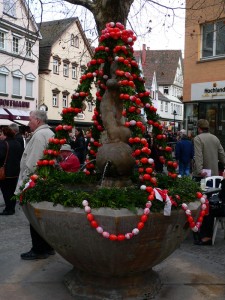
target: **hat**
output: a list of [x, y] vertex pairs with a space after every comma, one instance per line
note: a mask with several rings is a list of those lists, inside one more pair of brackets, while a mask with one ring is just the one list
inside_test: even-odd
[[208, 129], [209, 127], [209, 122], [205, 119], [199, 119], [197, 123], [197, 127], [198, 127], [202, 129]]
[[187, 131], [185, 129], [181, 129], [180, 132], [182, 135], [187, 135]]
[[69, 144], [65, 144], [61, 146], [60, 151], [72, 151], [71, 146]]

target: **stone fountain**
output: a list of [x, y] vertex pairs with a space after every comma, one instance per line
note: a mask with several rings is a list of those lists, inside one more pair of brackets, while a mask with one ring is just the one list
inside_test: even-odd
[[[85, 212], [78, 208], [65, 208], [60, 205], [53, 207], [52, 203], [45, 202], [23, 206], [24, 212], [32, 225], [52, 246], [63, 257], [75, 267], [65, 277], [65, 282], [75, 299], [95, 300], [102, 299], [151, 299], [160, 287], [160, 280], [157, 274], [151, 269], [171, 254], [181, 243], [189, 231], [184, 212], [180, 210], [172, 212], [171, 216], [164, 216], [162, 212], [152, 214], [141, 233], [131, 240], [116, 242], [100, 237], [87, 221]], [[131, 185], [130, 177], [135, 164], [131, 148], [127, 143], [131, 131], [122, 124], [122, 108], [119, 99], [119, 88], [114, 78], [107, 80], [107, 91], [102, 99], [101, 112], [105, 129], [103, 144], [99, 151], [96, 159], [97, 167], [103, 174], [102, 187], [122, 187]], [[99, 224], [109, 232], [120, 233], [130, 232], [135, 227], [143, 213], [143, 209], [139, 209], [137, 215], [126, 209], [117, 210], [109, 208], [101, 208], [92, 210]], [[197, 210], [197, 206], [192, 207], [195, 216]]]
[[[140, 234], [132, 239], [120, 242], [111, 241], [103, 238], [90, 226], [86, 219], [86, 214], [82, 209], [76, 208], [65, 208], [60, 205], [54, 206], [49, 202], [42, 202], [24, 205], [23, 209], [28, 219], [33, 226], [39, 233], [43, 237], [51, 244], [60, 255], [73, 265], [73, 269], [65, 277], [65, 283], [76, 300], [122, 299], [151, 299], [157, 292], [161, 288], [160, 279], [157, 273], [151, 269], [162, 261], [178, 248], [189, 232], [189, 229], [184, 212], [180, 210], [172, 212], [171, 216], [164, 216], [162, 212], [158, 213], [152, 213], [146, 225]], [[93, 213], [100, 224], [110, 232], [119, 233], [130, 232], [131, 229], [135, 227], [143, 212], [142, 208], [138, 210], [138, 214], [135, 214], [126, 209], [116, 210], [108, 208], [101, 208], [99, 209], [94, 209]], [[191, 207], [193, 216], [196, 216], [198, 205], [193, 202]]]
[[[159, 275], [151, 269], [162, 261], [178, 248], [189, 232], [189, 226], [183, 210], [173, 210], [170, 216], [164, 216], [163, 212], [151, 213], [144, 227], [139, 234], [131, 239], [126, 239], [122, 241], [114, 241], [102, 237], [89, 223], [83, 209], [77, 208], [66, 208], [60, 205], [53, 206], [50, 202], [45, 201], [37, 203], [29, 203], [23, 206], [24, 212], [31, 224], [44, 239], [63, 257], [73, 266], [72, 271], [65, 275], [65, 283], [76, 300], [82, 299], [86, 300], [91, 299], [96, 300], [151, 299], [161, 287]], [[104, 128], [102, 135], [102, 145], [99, 149], [96, 158], [96, 168], [104, 175], [100, 186], [121, 188], [132, 185], [130, 178], [136, 162], [132, 154], [132, 150], [128, 142], [131, 133], [130, 129], [124, 126], [123, 105], [120, 96], [120, 88], [114, 72], [118, 67], [118, 62], [110, 60], [111, 65], [109, 77], [106, 83], [106, 89], [101, 100], [100, 111]], [[144, 210], [138, 209], [137, 214], [125, 209], [98, 208], [91, 211], [102, 228], [116, 235], [123, 234], [130, 232], [136, 227]], [[190, 209], [194, 218], [197, 214], [199, 205], [192, 202]], [[124, 30], [120, 33], [124, 36]]]

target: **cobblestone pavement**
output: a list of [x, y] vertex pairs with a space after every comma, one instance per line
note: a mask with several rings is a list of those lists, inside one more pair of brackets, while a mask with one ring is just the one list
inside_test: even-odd
[[[45, 260], [35, 261], [24, 261], [20, 259], [20, 254], [31, 249], [31, 243], [29, 231], [29, 224], [21, 208], [17, 205], [16, 210], [16, 214], [12, 216], [0, 216], [0, 300], [12, 299], [15, 300], [67, 300], [74, 299], [69, 293], [63, 282], [64, 275], [72, 269], [72, 266], [57, 254]], [[225, 300], [225, 242], [222, 228], [219, 226], [218, 232], [214, 246], [197, 246], [193, 245], [191, 234], [173, 254], [160, 264], [153, 269], [158, 272], [162, 282], [162, 287], [159, 293], [155, 296], [155, 300], [167, 299], [168, 300], [206, 300], [210, 299]], [[4, 208], [3, 200], [0, 194], [0, 211]]]

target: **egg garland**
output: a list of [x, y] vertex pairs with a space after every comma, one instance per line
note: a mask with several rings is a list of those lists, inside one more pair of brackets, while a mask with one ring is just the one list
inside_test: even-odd
[[[96, 93], [96, 106], [93, 117], [92, 136], [90, 140], [88, 148], [89, 152], [83, 171], [87, 175], [95, 174], [95, 160], [99, 147], [101, 147], [100, 138], [101, 134], [104, 129], [101, 118], [100, 105], [103, 96], [107, 88], [106, 83], [110, 74], [104, 74], [105, 70], [109, 70], [112, 62], [116, 61], [118, 67], [115, 71], [115, 75], [120, 87], [120, 99], [123, 103], [123, 115], [127, 121], [123, 124], [131, 130], [131, 136], [129, 143], [132, 149], [132, 155], [135, 159], [139, 174], [139, 178], [142, 188], [144, 186], [147, 193], [147, 200], [145, 209], [136, 228], [125, 234], [111, 234], [104, 230], [98, 223], [91, 212], [91, 208], [86, 200], [83, 201], [84, 208], [91, 226], [102, 236], [111, 240], [124, 240], [129, 239], [138, 234], [140, 230], [144, 228], [145, 223], [149, 217], [152, 201], [156, 199], [152, 188], [157, 187], [157, 181], [154, 175], [154, 160], [150, 158], [151, 152], [147, 141], [143, 136], [146, 130], [141, 117], [141, 110], [143, 109], [146, 115], [147, 123], [152, 126], [152, 131], [154, 134], [157, 146], [164, 153], [160, 157], [161, 163], [167, 164], [168, 176], [174, 179], [177, 177], [176, 170], [177, 164], [172, 158], [172, 148], [166, 145], [166, 136], [162, 131], [162, 126], [159, 121], [157, 110], [153, 105], [151, 101], [150, 92], [145, 90], [145, 82], [134, 56], [133, 45], [136, 39], [132, 30], [126, 30], [121, 23], [109, 22], [99, 38], [99, 46], [95, 48], [95, 52], [94, 56], [88, 64], [88, 68], [81, 77], [79, 86], [76, 91], [72, 96], [71, 106], [62, 110], [62, 123], [55, 128], [55, 137], [50, 139], [47, 149], [44, 150], [42, 159], [37, 162], [37, 174], [43, 178], [47, 178], [54, 171], [55, 165], [55, 158], [59, 155], [60, 147], [69, 141], [69, 134], [75, 124], [74, 118], [77, 114], [82, 112], [83, 104], [86, 98], [90, 96], [91, 85], [94, 81], [98, 89]], [[186, 205], [182, 203], [182, 207], [185, 212], [190, 227], [194, 232], [200, 228], [203, 218], [206, 213], [206, 206], [207, 199], [203, 197], [205, 202], [201, 204], [201, 211], [196, 223], [194, 221], [190, 211]], [[31, 183], [29, 187], [34, 187], [35, 184]]]

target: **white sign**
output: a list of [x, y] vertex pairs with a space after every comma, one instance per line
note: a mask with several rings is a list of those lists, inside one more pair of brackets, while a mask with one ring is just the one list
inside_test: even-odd
[[216, 82], [212, 82], [196, 83], [191, 85], [191, 101], [200, 100], [205, 100], [220, 99], [224, 99], [225, 97], [225, 81], [214, 81]]

